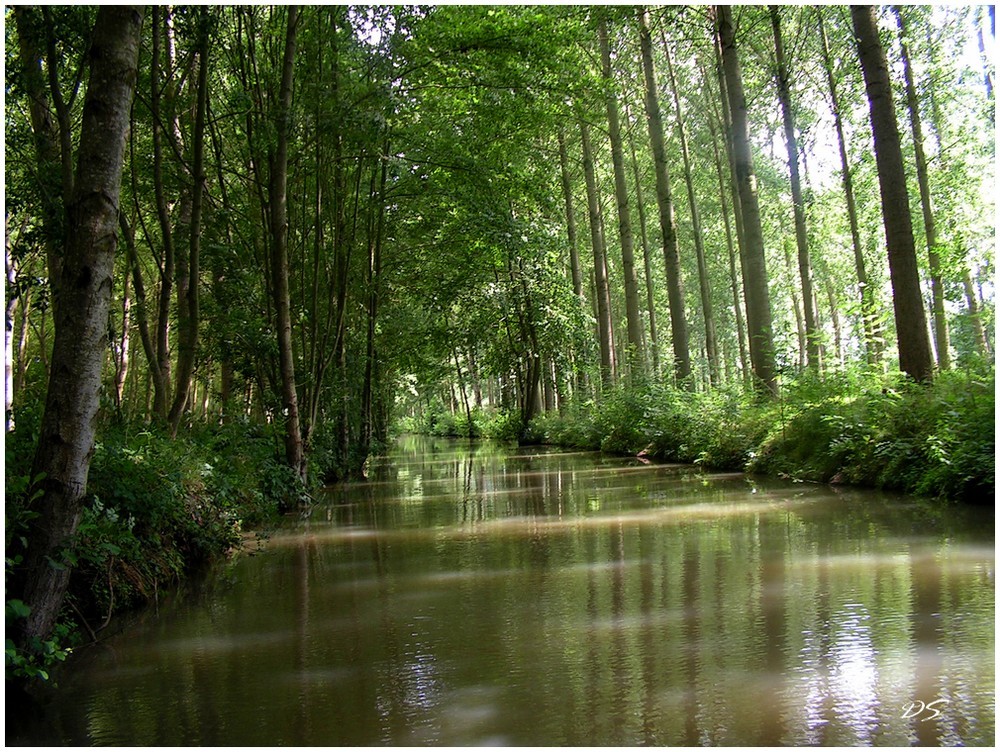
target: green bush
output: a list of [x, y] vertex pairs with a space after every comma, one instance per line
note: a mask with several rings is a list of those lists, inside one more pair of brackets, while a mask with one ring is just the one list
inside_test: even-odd
[[847, 483], [955, 499], [992, 498], [995, 469], [994, 371], [990, 368], [943, 373], [930, 385], [915, 384], [899, 374], [885, 376], [863, 370], [817, 376], [806, 373], [783, 384], [779, 398], [768, 401], [736, 389], [689, 392], [652, 384], [621, 386], [607, 392], [599, 403], [583, 402], [567, 405], [562, 412], [539, 415], [525, 432], [534, 439], [557, 445], [629, 454], [640, 452], [661, 460], [693, 463], [716, 470], [748, 471], [814, 481]]

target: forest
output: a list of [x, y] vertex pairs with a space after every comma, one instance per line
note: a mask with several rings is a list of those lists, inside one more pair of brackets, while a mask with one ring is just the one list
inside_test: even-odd
[[995, 193], [994, 6], [35, 6], [5, 8], [5, 557], [6, 677], [44, 681], [73, 645], [95, 640], [117, 611], [143, 603], [240, 543], [242, 533], [308, 503], [315, 488], [365, 474], [369, 461], [403, 431], [557, 444], [806, 480], [884, 487], [954, 502], [994, 500]]

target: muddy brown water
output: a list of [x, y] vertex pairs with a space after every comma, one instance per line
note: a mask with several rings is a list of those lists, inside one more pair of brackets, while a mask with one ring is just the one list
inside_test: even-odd
[[80, 652], [58, 675], [60, 690], [15, 743], [167, 745], [993, 745], [995, 733], [995, 561], [993, 508], [954, 507], [868, 491], [723, 475], [629, 458], [404, 436], [389, 455], [374, 463], [370, 481], [326, 490], [310, 515], [288, 518], [274, 533], [210, 575], [196, 591], [144, 612], [101, 646]]

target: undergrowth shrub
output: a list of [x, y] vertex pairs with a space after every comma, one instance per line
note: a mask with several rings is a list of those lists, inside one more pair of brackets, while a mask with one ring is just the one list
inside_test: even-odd
[[[113, 422], [101, 426], [92, 459], [87, 490], [76, 535], [58, 564], [73, 568], [67, 600], [52, 643], [23, 653], [9, 642], [5, 664], [8, 677], [45, 678], [52, 662], [63, 657], [66, 648], [93, 635], [115, 611], [138, 605], [239, 545], [244, 526], [263, 524], [305, 489], [280, 459], [281, 442], [270, 427], [238, 420], [226, 425], [197, 427], [173, 440], [160, 428]], [[28, 527], [34, 517], [28, 474], [37, 437], [37, 416], [28, 409], [18, 412], [17, 428], [6, 439], [5, 581], [9, 582], [24, 560]], [[5, 601], [9, 632], [11, 621], [27, 616], [27, 605], [13, 599]]]

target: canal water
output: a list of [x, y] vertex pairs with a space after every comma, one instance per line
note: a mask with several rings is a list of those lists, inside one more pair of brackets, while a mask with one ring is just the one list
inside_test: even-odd
[[137, 745], [993, 745], [995, 733], [995, 562], [993, 509], [958, 507], [852, 489], [703, 473], [692, 467], [646, 463], [630, 458], [405, 436], [388, 456], [373, 463], [370, 480], [328, 490], [308, 516], [294, 517], [215, 573], [196, 591], [147, 611], [102, 645], [82, 652], [59, 674], [60, 692], [25, 740], [37, 743]]

